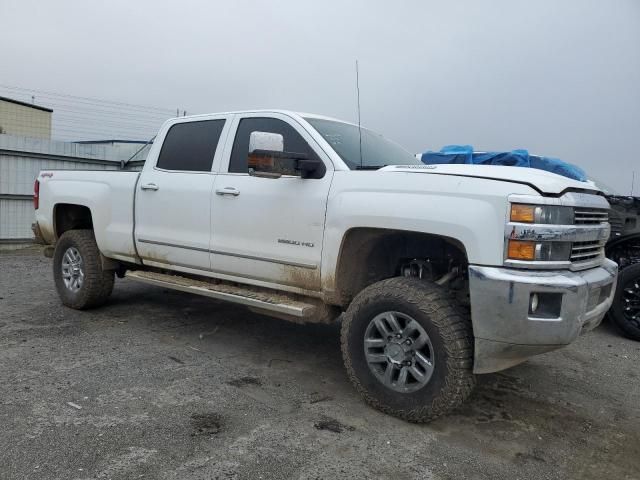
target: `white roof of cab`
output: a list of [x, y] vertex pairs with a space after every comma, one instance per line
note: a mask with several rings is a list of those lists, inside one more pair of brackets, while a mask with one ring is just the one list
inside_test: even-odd
[[343, 120], [332, 117], [312, 113], [291, 111], [292, 110], [272, 109], [258, 109], [254, 110], [248, 110], [224, 112], [214, 112], [203, 114], [184, 116], [186, 117], [175, 117], [178, 118], [195, 118], [213, 115], [224, 115], [256, 113], [267, 113], [271, 114], [275, 113], [282, 114], [294, 117], [299, 117], [316, 119], [334, 121], [347, 124], [356, 125], [356, 124]]

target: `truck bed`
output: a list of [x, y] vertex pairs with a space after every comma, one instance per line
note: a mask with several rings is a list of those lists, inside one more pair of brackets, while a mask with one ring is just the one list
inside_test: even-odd
[[130, 261], [136, 257], [133, 239], [134, 211], [134, 195], [136, 183], [140, 174], [136, 171], [82, 170], [42, 170], [38, 176], [39, 186], [39, 207], [36, 211], [36, 220], [43, 238], [48, 244], [53, 244], [56, 239], [55, 227], [56, 217], [55, 206], [62, 204], [76, 204], [87, 205], [91, 212], [98, 246], [103, 254], [111, 258]]

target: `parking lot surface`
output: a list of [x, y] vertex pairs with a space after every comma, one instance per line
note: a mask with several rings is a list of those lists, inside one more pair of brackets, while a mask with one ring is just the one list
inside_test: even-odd
[[241, 307], [119, 279], [108, 305], [85, 313], [62, 307], [54, 289], [50, 262], [34, 249], [0, 253], [0, 477], [4, 479], [186, 479], [281, 478], [304, 479], [364, 478], [423, 479], [627, 479], [640, 478], [640, 343], [624, 339], [607, 323], [565, 349], [535, 358], [505, 372], [481, 376], [474, 397], [456, 413], [427, 425], [409, 424], [367, 407], [348, 381], [339, 351], [339, 325], [297, 325], [252, 313]]

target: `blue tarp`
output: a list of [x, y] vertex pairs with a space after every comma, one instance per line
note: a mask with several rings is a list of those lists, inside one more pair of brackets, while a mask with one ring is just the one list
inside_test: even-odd
[[555, 158], [530, 155], [527, 150], [520, 149], [511, 151], [499, 152], [474, 152], [473, 147], [469, 145], [452, 145], [443, 147], [439, 152], [428, 151], [422, 154], [421, 161], [426, 164], [469, 164], [515, 166], [538, 169], [554, 173], [583, 182], [587, 182], [587, 175], [582, 169], [576, 166]]

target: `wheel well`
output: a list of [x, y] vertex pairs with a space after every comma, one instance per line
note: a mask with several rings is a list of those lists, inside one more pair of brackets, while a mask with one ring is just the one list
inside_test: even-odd
[[368, 286], [378, 281], [400, 275], [402, 265], [415, 259], [427, 260], [432, 274], [436, 276], [445, 275], [454, 265], [465, 271], [468, 263], [464, 246], [455, 239], [437, 235], [399, 230], [370, 228], [356, 228], [348, 231], [343, 240], [336, 270], [336, 303], [347, 306], [355, 295]]
[[86, 206], [71, 204], [59, 204], [55, 206], [54, 213], [54, 226], [56, 238], [58, 238], [65, 232], [72, 229], [93, 229], [92, 217], [90, 209]]

